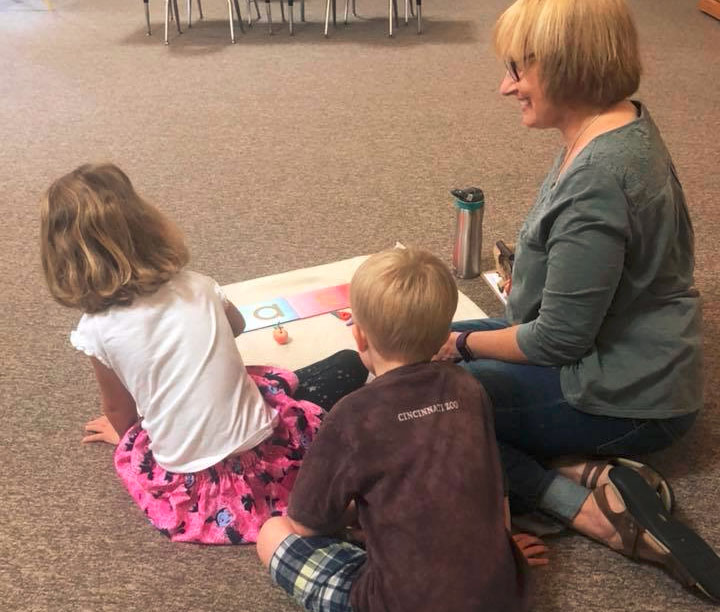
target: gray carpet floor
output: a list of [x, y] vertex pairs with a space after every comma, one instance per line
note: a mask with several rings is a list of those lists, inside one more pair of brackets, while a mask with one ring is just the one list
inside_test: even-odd
[[[205, 21], [162, 45], [162, 1], [150, 1], [154, 35], [145, 35], [142, 2], [113, 0], [0, 0], [0, 304], [1, 380], [0, 607], [5, 610], [191, 610], [276, 611], [297, 609], [287, 596], [270, 585], [251, 548], [211, 548], [171, 543], [148, 525], [113, 474], [110, 446], [81, 446], [82, 423], [99, 412], [98, 396], [89, 363], [72, 349], [67, 338], [80, 314], [54, 304], [43, 285], [38, 256], [38, 199], [51, 180], [86, 161], [112, 160], [125, 169], [143, 194], [180, 223], [192, 250], [194, 269], [211, 275], [223, 284], [367, 253], [401, 242], [426, 246], [449, 263], [454, 222], [449, 188], [477, 184], [487, 191], [484, 254], [489, 267], [493, 240], [514, 237], [560, 141], [556, 133], [523, 129], [516, 104], [496, 94], [504, 69], [490, 49], [491, 26], [507, 0], [426, 2], [424, 36], [401, 24], [395, 39], [386, 37], [385, 1], [357, 0], [362, 18], [322, 36], [323, 1], [307, 0], [307, 20], [290, 39], [275, 4], [276, 34], [268, 37], [264, 22], [230, 44], [225, 1], [205, 0]], [[640, 93], [663, 132], [685, 187], [697, 235], [697, 284], [704, 296], [706, 379], [705, 410], [694, 431], [653, 460], [675, 484], [679, 514], [720, 550], [720, 420], [716, 379], [720, 365], [719, 171], [720, 23], [696, 10], [694, 0], [632, 0], [640, 32], [645, 71]], [[655, 567], [636, 564], [578, 535], [551, 539], [552, 563], [538, 572], [537, 610], [712, 610]], [[500, 306], [480, 279], [459, 283], [489, 314], [500, 314]]]

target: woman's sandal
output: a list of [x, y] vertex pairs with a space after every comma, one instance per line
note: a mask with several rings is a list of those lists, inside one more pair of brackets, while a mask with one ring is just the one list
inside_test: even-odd
[[[706, 542], [691, 529], [673, 518], [658, 497], [656, 492], [636, 470], [620, 465], [613, 468], [609, 474], [610, 482], [593, 490], [593, 495], [600, 510], [617, 531], [622, 541], [622, 547], [619, 552], [633, 559], [642, 559], [662, 566], [685, 587], [696, 587], [713, 601], [720, 602], [720, 558]], [[619, 513], [611, 509], [607, 496], [607, 486], [611, 488], [626, 507]], [[656, 546], [651, 546], [643, 537], [646, 533]]]
[[672, 512], [675, 500], [674, 493], [668, 481], [654, 468], [646, 464], [621, 457], [605, 459], [588, 460], [581, 476], [580, 483], [583, 486], [590, 489], [596, 489], [598, 479], [607, 466], [624, 466], [637, 472], [656, 492], [668, 512]]

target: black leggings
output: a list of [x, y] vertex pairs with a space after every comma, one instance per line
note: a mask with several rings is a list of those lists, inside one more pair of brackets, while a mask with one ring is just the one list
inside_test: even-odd
[[352, 350], [342, 350], [325, 359], [295, 371], [299, 381], [299, 385], [293, 397], [299, 400], [307, 400], [320, 406], [328, 412], [339, 399], [364, 385], [368, 376], [368, 371], [363, 364], [357, 352]]

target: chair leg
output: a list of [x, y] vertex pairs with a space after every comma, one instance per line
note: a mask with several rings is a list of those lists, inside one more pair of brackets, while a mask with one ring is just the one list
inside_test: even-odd
[[[192, 28], [192, 0], [187, 0], [188, 23], [188, 28]], [[199, 16], [200, 21], [204, 18], [202, 8], [201, 0], [197, 0], [197, 4]]]
[[336, 0], [332, 0], [332, 6], [333, 22], [333, 26], [336, 27]]
[[389, 36], [392, 37], [393, 35], [393, 12], [394, 0], [388, 0], [388, 5], [389, 27]]
[[[254, 20], [260, 21], [261, 15], [258, 3], [258, 0], [247, 0], [248, 20], [247, 22], [249, 27], [252, 27]], [[254, 5], [256, 16], [257, 17], [253, 18], [252, 13], [252, 6]]]
[[288, 13], [289, 29], [289, 33], [291, 36], [294, 35], [294, 0], [288, 0]]
[[147, 35], [150, 36], [151, 34], [151, 29], [149, 11], [149, 0], [143, 0], [146, 20], [147, 31]]
[[305, 22], [305, 0], [301, 0], [301, 21], [304, 22]]
[[165, 0], [165, 11], [164, 34], [164, 41], [165, 45], [169, 45], [168, 34], [168, 30], [170, 14], [170, 4], [171, 0]]
[[286, 21], [285, 17], [284, 4], [284, 0], [280, 0], [281, 20], [284, 23]]
[[330, 5], [332, 0], [326, 0], [325, 18], [325, 22], [324, 35], [327, 39], [328, 35], [329, 22], [330, 10]]
[[405, 21], [405, 25], [407, 26], [409, 22], [409, 12], [410, 0], [405, 0], [405, 4], [404, 9], [405, 9], [404, 13]]
[[357, 17], [355, 18], [359, 17], [359, 16], [356, 9], [356, 0], [352, 0], [352, 10], [353, 16]]
[[239, 0], [233, 0], [237, 17], [238, 23], [239, 26], [242, 33], [244, 34], [245, 32], [239, 4]]
[[393, 4], [394, 20], [395, 26], [397, 29], [399, 22], [399, 14], [397, 0], [393, 0]]
[[273, 33], [272, 28], [272, 22], [271, 7], [270, 0], [265, 0], [266, 6], [266, 11], [268, 22], [268, 30], [270, 35], [274, 34]]
[[423, 29], [422, 28], [422, 0], [416, 0], [417, 18], [417, 31], [418, 35], [422, 33]]
[[349, 4], [349, 0], [345, 0], [344, 17], [344, 25], [347, 26], [348, 22], [348, 14]]
[[233, 11], [232, 0], [227, 0], [227, 3], [229, 15], [229, 21], [231, 40], [232, 44], [235, 44], [234, 27], [234, 16]]
[[177, 0], [173, 0], [173, 6], [175, 17], [177, 29], [179, 34], [182, 34], [178, 7]]

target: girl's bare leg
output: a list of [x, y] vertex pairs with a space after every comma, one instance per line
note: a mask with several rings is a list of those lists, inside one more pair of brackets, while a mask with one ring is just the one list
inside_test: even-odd
[[258, 535], [256, 548], [258, 556], [265, 567], [269, 567], [270, 561], [274, 552], [282, 542], [287, 537], [295, 532], [289, 519], [285, 516], [269, 518], [263, 525]]

